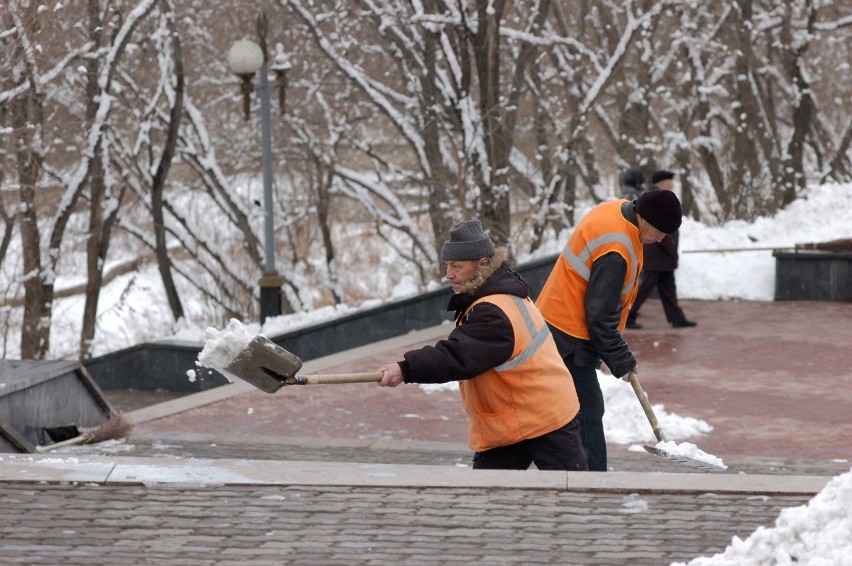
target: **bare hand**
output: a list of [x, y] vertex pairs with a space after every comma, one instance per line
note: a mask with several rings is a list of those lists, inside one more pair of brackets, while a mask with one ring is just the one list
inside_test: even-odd
[[403, 375], [400, 367], [397, 363], [393, 363], [381, 367], [378, 371], [382, 373], [383, 375], [381, 379], [378, 383], [379, 386], [388, 387], [395, 387], [403, 382]]

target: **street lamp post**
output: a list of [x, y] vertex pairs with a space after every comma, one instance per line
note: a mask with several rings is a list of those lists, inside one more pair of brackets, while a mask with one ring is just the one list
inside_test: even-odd
[[229, 50], [228, 59], [231, 69], [241, 80], [242, 86], [244, 114], [248, 120], [250, 105], [250, 94], [253, 88], [252, 78], [259, 71], [259, 91], [261, 103], [262, 169], [264, 196], [264, 271], [259, 281], [260, 291], [260, 320], [262, 325], [269, 316], [279, 316], [282, 312], [282, 288], [284, 280], [277, 271], [275, 265], [275, 248], [273, 218], [271, 135], [270, 87], [266, 54], [263, 49], [253, 41], [244, 39], [235, 42]]

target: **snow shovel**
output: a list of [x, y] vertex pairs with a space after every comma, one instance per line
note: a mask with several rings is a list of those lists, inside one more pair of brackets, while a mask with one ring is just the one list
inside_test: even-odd
[[259, 335], [254, 337], [224, 370], [229, 373], [267, 393], [274, 393], [286, 385], [330, 384], [351, 383], [378, 382], [382, 376], [381, 372], [367, 373], [312, 375], [296, 375], [302, 366], [302, 361], [295, 355], [263, 336]]
[[[667, 440], [660, 427], [651, 405], [634, 372], [630, 370], [628, 377], [631, 385], [649, 421], [658, 442], [666, 442]], [[663, 458], [709, 471], [719, 472], [725, 470], [726, 468], [718, 466], [712, 463], [696, 459], [680, 454], [674, 454], [653, 446], [643, 445], [643, 448], [650, 453]]]

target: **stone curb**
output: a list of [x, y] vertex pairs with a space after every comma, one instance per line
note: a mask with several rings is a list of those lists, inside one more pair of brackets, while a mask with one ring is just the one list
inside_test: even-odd
[[604, 473], [582, 472], [472, 470], [466, 467], [293, 461], [176, 459], [91, 456], [83, 457], [59, 457], [47, 455], [11, 455], [0, 458], [0, 481], [24, 483], [46, 482], [51, 483], [76, 482], [109, 485], [183, 486], [205, 487], [227, 485], [316, 486], [447, 488], [491, 488], [546, 489], [591, 492], [664, 493], [709, 493], [783, 495], [812, 495], [818, 493], [831, 478], [823, 476], [784, 476], [774, 475], [610, 472]]

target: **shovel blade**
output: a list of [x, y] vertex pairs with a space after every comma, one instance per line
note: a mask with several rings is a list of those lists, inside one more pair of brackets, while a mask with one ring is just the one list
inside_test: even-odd
[[726, 468], [721, 467], [711, 463], [687, 457], [686, 456], [673, 454], [655, 447], [644, 445], [643, 448], [648, 452], [657, 456], [673, 461], [690, 466], [713, 472], [723, 472]]
[[225, 371], [267, 393], [274, 393], [293, 379], [302, 365], [302, 361], [296, 356], [263, 336], [257, 335], [246, 346], [230, 363], [225, 369]]

